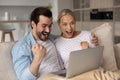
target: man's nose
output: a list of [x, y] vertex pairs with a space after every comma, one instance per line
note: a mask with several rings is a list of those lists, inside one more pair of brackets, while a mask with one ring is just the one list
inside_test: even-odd
[[50, 32], [50, 28], [48, 27], [46, 27], [45, 30], [46, 32]]

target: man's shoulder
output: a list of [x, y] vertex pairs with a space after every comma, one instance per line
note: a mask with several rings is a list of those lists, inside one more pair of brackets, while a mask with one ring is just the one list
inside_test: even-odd
[[24, 49], [22, 50], [27, 49], [25, 48], [30, 46], [30, 42], [28, 41], [24, 38], [18, 41], [14, 44], [13, 49], [22, 49], [20, 48]]
[[32, 53], [29, 51], [31, 51], [31, 47], [27, 42], [23, 40], [18, 40], [20, 41], [17, 41], [14, 45], [12, 49], [12, 55], [14, 56], [18, 56], [19, 57], [25, 55], [31, 55], [28, 53]]

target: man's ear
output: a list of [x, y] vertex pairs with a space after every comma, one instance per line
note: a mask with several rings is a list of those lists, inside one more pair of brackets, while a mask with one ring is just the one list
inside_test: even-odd
[[32, 28], [35, 27], [36, 27], [36, 25], [34, 21], [32, 21], [31, 24]]

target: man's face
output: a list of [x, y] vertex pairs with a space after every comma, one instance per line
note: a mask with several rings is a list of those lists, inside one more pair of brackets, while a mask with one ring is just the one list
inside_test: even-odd
[[41, 15], [39, 17], [39, 21], [37, 25], [33, 22], [34, 25], [32, 25], [33, 29], [33, 34], [35, 39], [38, 40], [39, 40], [39, 39], [43, 41], [47, 40], [49, 35], [51, 31], [52, 22], [52, 18], [49, 18], [45, 16]]

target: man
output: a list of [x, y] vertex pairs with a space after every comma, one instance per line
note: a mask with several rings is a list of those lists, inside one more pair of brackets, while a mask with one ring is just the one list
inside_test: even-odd
[[32, 30], [29, 34], [15, 44], [12, 50], [13, 63], [15, 72], [16, 72], [18, 79], [19, 80], [36, 80], [39, 75], [50, 72], [52, 72], [60, 70], [60, 66], [59, 65], [57, 56], [56, 49], [54, 45], [49, 39], [48, 37], [51, 31], [52, 21], [52, 14], [50, 10], [46, 8], [42, 7], [37, 7], [39, 8], [34, 9], [32, 13], [30, 18], [31, 22], [31, 26]]

